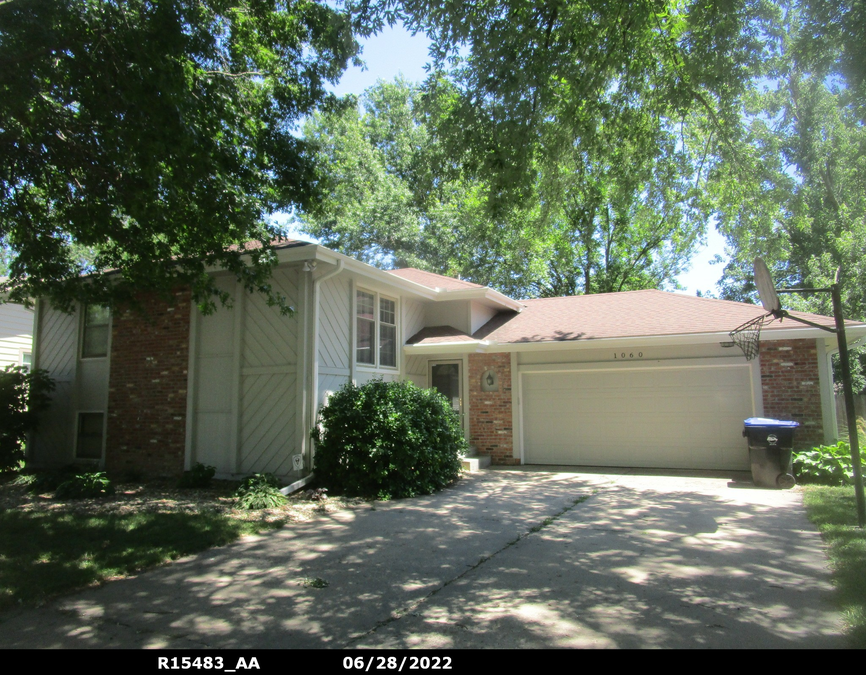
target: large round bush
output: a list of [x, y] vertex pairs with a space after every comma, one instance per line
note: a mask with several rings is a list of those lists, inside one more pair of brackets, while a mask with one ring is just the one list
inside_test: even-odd
[[400, 498], [432, 493], [452, 483], [459, 475], [461, 464], [459, 454], [466, 450], [466, 442], [457, 416], [444, 397], [434, 390], [420, 388], [410, 382], [387, 382], [373, 379], [360, 387], [349, 383], [331, 396], [328, 405], [321, 411], [320, 428], [313, 433], [316, 442], [315, 469], [317, 479], [333, 493], [382, 498]]

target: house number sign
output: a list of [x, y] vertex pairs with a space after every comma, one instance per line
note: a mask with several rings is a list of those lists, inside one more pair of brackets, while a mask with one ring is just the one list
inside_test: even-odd
[[643, 351], [631, 351], [629, 352], [615, 352], [614, 355], [615, 360], [625, 360], [637, 358], [643, 358]]

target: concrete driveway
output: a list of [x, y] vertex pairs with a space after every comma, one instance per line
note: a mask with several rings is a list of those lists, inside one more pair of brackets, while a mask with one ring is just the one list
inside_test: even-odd
[[822, 539], [805, 518], [799, 493], [756, 489], [747, 481], [725, 478], [582, 473], [548, 467], [541, 470], [495, 470], [467, 476], [453, 488], [434, 496], [383, 503], [341, 512], [179, 561], [169, 566], [77, 594], [40, 609], [0, 614], [0, 648], [28, 647], [317, 648], [558, 648], [563, 647], [648, 648], [718, 647], [823, 648], [843, 646], [840, 615], [833, 609]]

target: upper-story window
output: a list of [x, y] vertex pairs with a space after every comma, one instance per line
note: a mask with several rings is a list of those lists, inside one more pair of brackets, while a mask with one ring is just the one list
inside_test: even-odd
[[110, 311], [108, 307], [103, 305], [86, 305], [84, 312], [84, 322], [82, 344], [82, 358], [102, 357], [107, 356], [110, 326]]
[[356, 363], [382, 367], [397, 367], [397, 334], [396, 301], [373, 293], [359, 290], [356, 294]]

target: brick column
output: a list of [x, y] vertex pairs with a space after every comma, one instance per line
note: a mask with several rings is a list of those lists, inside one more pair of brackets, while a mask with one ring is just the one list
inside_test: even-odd
[[106, 448], [106, 469], [121, 476], [125, 471], [136, 470], [148, 475], [179, 476], [184, 470], [190, 328], [190, 294], [188, 290], [176, 291], [171, 301], [152, 293], [138, 297], [144, 313], [120, 309], [113, 315], [109, 385]]
[[764, 341], [760, 342], [760, 367], [765, 417], [795, 420], [801, 423], [795, 434], [795, 449], [807, 449], [824, 443], [822, 407], [818, 365], [818, 351], [815, 339]]
[[[490, 455], [492, 464], [519, 464], [521, 460], [513, 457], [512, 396], [511, 356], [507, 353], [496, 353], [492, 354], [469, 354], [469, 413], [470, 443], [476, 446], [480, 455]], [[489, 369], [494, 370], [499, 378], [498, 392], [481, 392], [481, 377]]]

